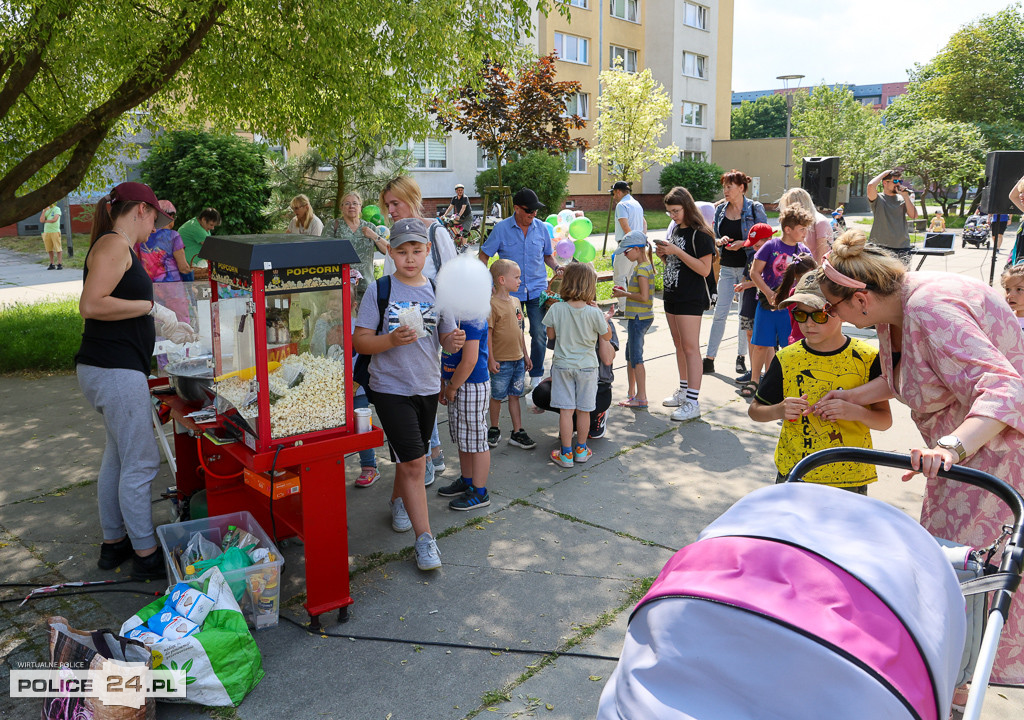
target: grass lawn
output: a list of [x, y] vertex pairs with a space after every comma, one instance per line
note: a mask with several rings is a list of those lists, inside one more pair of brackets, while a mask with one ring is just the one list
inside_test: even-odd
[[[9, 237], [0, 237], [0, 247], [37, 257], [37, 262], [45, 266], [50, 263], [40, 236], [11, 236]], [[64, 246], [63, 265], [67, 268], [81, 269], [84, 265], [85, 256], [88, 249], [89, 240], [87, 234], [75, 233], [73, 237], [74, 257], [68, 257], [66, 237], [61, 240]]]
[[80, 345], [84, 322], [78, 311], [78, 300], [74, 298], [30, 304], [13, 304], [0, 310], [0, 337], [5, 338], [0, 344], [0, 372], [31, 371], [67, 371], [73, 369], [73, 358]]

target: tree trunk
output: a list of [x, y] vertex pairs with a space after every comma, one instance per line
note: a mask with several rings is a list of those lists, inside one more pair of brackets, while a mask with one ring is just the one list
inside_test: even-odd
[[606, 255], [608, 234], [611, 227], [612, 215], [615, 202], [613, 195], [609, 194], [609, 207], [602, 247], [602, 256]]
[[340, 158], [336, 160], [336, 191], [334, 205], [335, 217], [342, 217], [342, 200], [345, 194], [346, 185], [345, 178], [345, 167]]
[[[200, 48], [205, 37], [226, 9], [229, 0], [212, 0], [205, 15], [176, 46], [169, 39], [139, 61], [134, 71], [109, 96], [102, 104], [88, 111], [62, 133], [34, 150], [0, 177], [0, 228], [39, 212], [50, 204], [78, 187], [84, 178], [99, 147], [118, 119], [126, 112], [146, 101], [175, 76], [188, 59]], [[47, 165], [71, 149], [71, 157], [49, 182], [32, 192], [19, 196], [18, 192]], [[13, 100], [27, 92], [29, 86], [14, 87], [9, 83], [25, 77], [18, 74], [23, 70], [32, 73], [32, 67], [16, 66], [15, 72], [5, 84], [6, 102]]]

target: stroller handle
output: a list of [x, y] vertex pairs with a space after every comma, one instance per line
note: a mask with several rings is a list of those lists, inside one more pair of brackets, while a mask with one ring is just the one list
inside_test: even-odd
[[[1008, 613], [1012, 592], [1019, 583], [1024, 563], [1024, 499], [1019, 492], [1006, 482], [987, 473], [960, 465], [953, 465], [948, 471], [940, 469], [937, 475], [978, 487], [999, 497], [1010, 509], [1014, 517], [1014, 524], [1000, 563], [1000, 573], [1007, 573], [1013, 577], [1013, 586], [998, 592], [992, 608], [999, 610], [1005, 619]], [[793, 467], [787, 478], [786, 482], [803, 482], [803, 476], [818, 467], [837, 462], [854, 462], [891, 467], [906, 470], [912, 470], [910, 455], [863, 448], [839, 447], [821, 450], [802, 459]]]

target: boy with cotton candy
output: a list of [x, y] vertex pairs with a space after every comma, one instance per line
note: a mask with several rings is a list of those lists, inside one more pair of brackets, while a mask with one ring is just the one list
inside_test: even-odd
[[[456, 329], [452, 320], [437, 315], [433, 285], [422, 272], [430, 252], [430, 244], [423, 223], [417, 219], [399, 219], [392, 228], [389, 254], [396, 266], [390, 285], [390, 295], [383, 322], [379, 315], [376, 282], [369, 285], [358, 312], [352, 343], [356, 352], [372, 356], [369, 366], [369, 383], [380, 423], [388, 439], [392, 459], [396, 464], [394, 487], [389, 507], [395, 532], [415, 531], [417, 567], [422, 570], [439, 569], [441, 563], [436, 543], [430, 529], [424, 478], [440, 388], [439, 350], [442, 343], [450, 353], [461, 349], [466, 333]], [[427, 335], [423, 338], [410, 320], [417, 317]]]

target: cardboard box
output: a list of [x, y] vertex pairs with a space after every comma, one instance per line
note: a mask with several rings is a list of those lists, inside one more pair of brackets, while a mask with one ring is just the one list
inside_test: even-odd
[[271, 497], [271, 485], [273, 485], [273, 500], [279, 500], [300, 492], [300, 478], [296, 473], [288, 471], [275, 471], [273, 484], [268, 473], [257, 473], [245, 467], [244, 472], [244, 480], [245, 484], [255, 489], [267, 497]]

